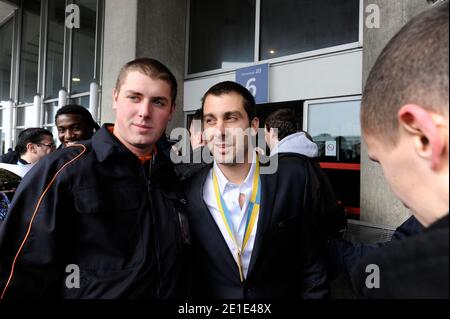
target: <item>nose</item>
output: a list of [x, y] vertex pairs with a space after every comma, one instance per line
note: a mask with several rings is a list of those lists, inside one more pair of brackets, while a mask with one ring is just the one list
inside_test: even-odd
[[72, 130], [68, 129], [65, 132], [64, 136], [64, 140], [67, 141], [68, 141], [72, 140], [75, 136], [74, 132]]
[[152, 106], [150, 102], [151, 101], [144, 100], [139, 106], [138, 113], [139, 117], [144, 118], [150, 119], [152, 116], [153, 107]]
[[219, 119], [216, 124], [216, 129], [217, 135], [224, 136], [225, 134], [225, 125], [224, 121]]

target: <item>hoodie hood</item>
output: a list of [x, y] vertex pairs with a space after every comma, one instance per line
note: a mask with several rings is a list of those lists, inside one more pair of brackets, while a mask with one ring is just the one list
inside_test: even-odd
[[308, 139], [303, 132], [300, 132], [289, 135], [283, 139], [275, 146], [271, 152], [271, 156], [280, 153], [295, 153], [303, 155], [312, 158], [318, 156], [318, 146], [313, 142]]

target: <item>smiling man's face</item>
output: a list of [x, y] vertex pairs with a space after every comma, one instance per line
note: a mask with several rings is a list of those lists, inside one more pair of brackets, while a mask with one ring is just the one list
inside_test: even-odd
[[114, 91], [114, 100], [113, 107], [116, 112], [116, 120], [114, 130], [114, 134], [130, 151], [139, 156], [149, 154], [155, 144], [164, 132], [168, 123], [171, 119], [174, 109], [174, 102], [171, 98], [171, 88], [168, 82], [157, 79], [153, 79], [138, 71], [130, 71], [127, 75], [122, 85], [119, 89]]
[[240, 156], [245, 156], [248, 151], [249, 143], [248, 138], [244, 137], [245, 132], [250, 134], [249, 129], [256, 131], [259, 125], [259, 121], [255, 118], [250, 122], [244, 107], [243, 97], [237, 93], [233, 92], [219, 95], [208, 95], [204, 101], [203, 117], [205, 140], [214, 157], [217, 162], [225, 164], [236, 164]]

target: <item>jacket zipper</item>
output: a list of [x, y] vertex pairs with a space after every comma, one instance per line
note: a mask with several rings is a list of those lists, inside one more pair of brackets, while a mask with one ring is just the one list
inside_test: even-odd
[[[154, 241], [154, 245], [155, 253], [157, 268], [158, 275], [157, 284], [157, 298], [161, 297], [160, 296], [160, 282], [161, 272], [159, 256], [160, 249], [159, 240], [157, 235], [155, 215], [153, 201], [151, 195], [152, 186], [151, 183], [151, 179], [152, 167], [155, 161], [156, 156], [154, 154], [149, 162], [149, 167], [147, 183], [147, 191], [150, 207], [151, 220], [152, 224], [152, 229]], [[144, 178], [145, 176], [145, 170], [144, 172]]]

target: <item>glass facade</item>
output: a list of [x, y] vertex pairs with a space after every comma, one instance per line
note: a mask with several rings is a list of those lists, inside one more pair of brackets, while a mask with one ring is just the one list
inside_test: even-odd
[[272, 0], [261, 0], [261, 7], [260, 60], [263, 60], [331, 47], [359, 41], [359, 0], [282, 0], [283, 5], [280, 5], [280, 1]]
[[254, 61], [255, 31], [255, 14], [256, 0], [190, 0], [190, 7], [189, 65], [188, 74], [217, 69], [229, 69], [236, 68]]
[[325, 101], [318, 101], [308, 102], [307, 111], [307, 130], [314, 142], [318, 145], [319, 151], [318, 160], [329, 178], [338, 199], [346, 208], [350, 218], [359, 218], [360, 195], [360, 168], [361, 146], [361, 135], [359, 115], [360, 115], [360, 99], [355, 99], [344, 98]]
[[[282, 57], [359, 42], [360, 34], [360, 0], [259, 0], [259, 7], [256, 0], [211, 1], [207, 0], [190, 0], [190, 5], [187, 74], [194, 74], [207, 71], [236, 69], [252, 63]], [[255, 46], [259, 54], [255, 55]]]
[[0, 26], [0, 101], [4, 100], [8, 100], [10, 98], [11, 80], [12, 46], [13, 26], [13, 19], [11, 19]]
[[17, 116], [16, 122], [16, 126], [19, 127], [25, 127], [31, 125], [28, 123], [33, 123], [35, 120], [35, 110], [33, 106], [23, 106], [17, 108], [16, 116]]
[[63, 81], [64, 44], [65, 2], [64, 0], [48, 0], [48, 21], [47, 44], [46, 69], [45, 99], [53, 98], [57, 98], [59, 90], [64, 86]]
[[18, 104], [32, 103], [34, 97], [38, 91], [38, 73], [39, 59], [40, 37], [40, 23], [41, 1], [37, 0], [30, 0], [25, 2], [22, 20], [22, 31], [20, 55], [19, 93]]
[[58, 103], [56, 102], [53, 102], [49, 103], [45, 103], [44, 106], [44, 125], [51, 125], [54, 123], [54, 119], [58, 108]]
[[347, 101], [309, 104], [308, 113], [308, 131], [314, 141], [319, 147], [319, 157], [320, 161], [333, 162], [360, 163], [360, 158], [361, 135], [359, 113], [360, 115], [360, 100]]
[[[55, 114], [59, 104], [76, 103], [90, 109], [90, 84], [94, 81], [99, 82], [103, 17], [104, 0], [22, 0], [12, 12], [9, 21], [2, 21], [0, 25], [0, 101], [13, 100], [12, 112], [6, 113], [5, 102], [0, 108], [1, 117], [10, 119], [7, 127], [0, 123], [1, 136], [11, 136], [13, 145], [19, 131], [29, 127], [39, 126], [49, 128], [53, 131]], [[58, 96], [61, 89], [65, 89], [67, 93], [67, 100], [59, 102]], [[80, 21], [80, 25], [66, 24], [70, 14], [73, 21]], [[94, 110], [98, 106], [92, 106]]]
[[80, 29], [73, 28], [72, 61], [71, 69], [72, 71], [70, 82], [71, 82], [71, 94], [75, 94], [89, 91], [90, 82], [94, 81], [95, 75], [96, 34], [97, 16], [97, 0], [79, 0], [75, 2], [80, 7]]
[[89, 101], [90, 97], [88, 96], [83, 96], [81, 97], [71, 98], [70, 100], [70, 104], [77, 104], [82, 106], [86, 108], [89, 108]]

